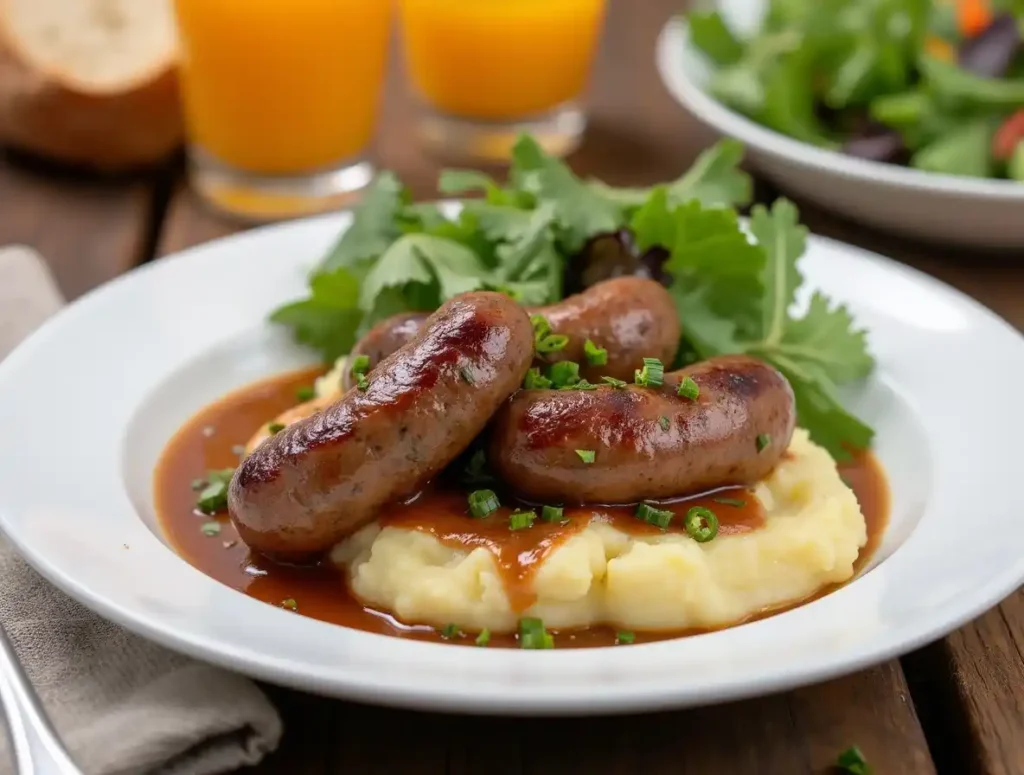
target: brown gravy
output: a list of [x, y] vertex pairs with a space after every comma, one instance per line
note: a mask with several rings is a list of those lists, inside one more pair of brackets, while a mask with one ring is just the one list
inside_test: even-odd
[[[207, 517], [195, 509], [196, 494], [191, 484], [211, 470], [236, 467], [240, 449], [261, 425], [297, 403], [296, 391], [324, 373], [319, 369], [284, 374], [244, 388], [203, 409], [176, 434], [164, 452], [155, 475], [156, 510], [165, 534], [176, 551], [196, 568], [224, 584], [275, 606], [294, 600], [299, 614], [365, 631], [420, 640], [443, 640], [433, 627], [400, 623], [388, 614], [366, 608], [348, 593], [342, 573], [328, 564], [306, 568], [278, 565], [250, 551], [240, 540], [228, 516]], [[470, 519], [465, 491], [440, 488], [429, 489], [410, 503], [396, 506], [382, 518], [382, 523], [429, 532], [445, 544], [465, 548], [482, 546], [494, 553], [513, 607], [524, 611], [533, 601], [530, 577], [548, 553], [596, 517], [629, 534], [658, 534], [661, 530], [636, 519], [630, 506], [594, 506], [566, 508], [561, 523], [548, 523], [537, 519], [528, 530], [510, 531], [507, 524], [510, 511], [531, 507], [514, 503], [502, 493], [502, 509], [485, 519]], [[869, 539], [857, 563], [861, 568], [880, 542], [888, 516], [889, 496], [884, 474], [871, 453], [862, 453], [839, 469], [858, 497], [867, 522]], [[683, 533], [683, 515], [696, 504], [712, 508], [720, 520], [719, 535], [756, 530], [765, 520], [759, 503], [745, 488], [730, 488], [658, 506], [676, 513], [668, 530]], [[612, 628], [597, 627], [556, 634], [557, 647], [613, 646], [617, 636]], [[682, 636], [693, 632], [636, 633], [636, 643]], [[492, 636], [491, 647], [517, 646], [514, 636]], [[200, 527], [213, 520], [220, 524], [220, 533], [208, 536]], [[473, 643], [473, 636], [459, 636], [453, 642]]]

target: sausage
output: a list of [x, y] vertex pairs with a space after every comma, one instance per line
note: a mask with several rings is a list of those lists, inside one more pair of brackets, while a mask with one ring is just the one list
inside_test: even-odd
[[[530, 308], [527, 312], [544, 316], [550, 324], [553, 332], [569, 336], [569, 342], [563, 350], [543, 356], [536, 365], [542, 366], [556, 361], [571, 360], [580, 364], [582, 377], [596, 383], [604, 375], [631, 382], [644, 357], [655, 357], [668, 364], [674, 358], [680, 337], [680, 324], [672, 298], [664, 287], [653, 280], [637, 277], [620, 277], [596, 284], [586, 291], [549, 306]], [[426, 318], [426, 313], [415, 312], [398, 314], [377, 324], [356, 345], [351, 355], [368, 355], [371, 369], [381, 360], [413, 337]], [[608, 350], [608, 363], [601, 366], [588, 366], [584, 352], [584, 344], [587, 339]], [[346, 370], [342, 381], [346, 390], [355, 382], [350, 370]]]
[[482, 431], [496, 410], [522, 382], [533, 355], [533, 331], [525, 311], [506, 295], [478, 291], [455, 297], [430, 316], [421, 334], [380, 363], [368, 379], [366, 391], [350, 390], [328, 408], [297, 422], [262, 442], [241, 464], [229, 482], [228, 509], [241, 538], [253, 549], [277, 559], [297, 561], [317, 556], [376, 517], [381, 507], [412, 495], [456, 457]]
[[[506, 403], [496, 416], [487, 456], [493, 470], [517, 492], [529, 499], [552, 504], [579, 503], [631, 503], [647, 499], [662, 499], [698, 493], [724, 486], [748, 484], [761, 479], [773, 469], [789, 445], [795, 423], [794, 392], [785, 377], [766, 363], [746, 356], [720, 356], [665, 375], [662, 388], [601, 386], [594, 390], [523, 390]], [[680, 382], [688, 375], [700, 389], [696, 401], [676, 395]], [[576, 451], [594, 451], [594, 463], [587, 464]]]
[[262, 425], [256, 433], [250, 438], [245, 447], [245, 455], [251, 454], [262, 442], [274, 434], [271, 430], [271, 426], [276, 425], [287, 427], [320, 411], [337, 402], [341, 398], [339, 394], [335, 393], [330, 395], [316, 397], [286, 410], [276, 417], [269, 423]]

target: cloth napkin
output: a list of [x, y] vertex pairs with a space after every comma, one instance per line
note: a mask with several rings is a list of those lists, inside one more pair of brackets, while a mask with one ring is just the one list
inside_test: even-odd
[[[278, 744], [282, 730], [280, 717], [261, 691], [248, 679], [168, 651], [103, 620], [44, 581], [0, 537], [0, 619], [10, 635], [19, 656], [50, 717], [75, 762], [88, 775], [127, 775], [137, 773], [159, 773], [163, 775], [206, 775], [256, 763]], [[35, 251], [22, 247], [0, 248], [0, 359], [64, 303], [48, 269]], [[0, 773], [13, 773], [7, 741], [2, 740]]]

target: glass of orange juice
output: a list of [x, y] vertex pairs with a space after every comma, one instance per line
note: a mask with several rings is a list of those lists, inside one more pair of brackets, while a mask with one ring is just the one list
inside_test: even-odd
[[576, 147], [587, 124], [580, 100], [590, 73], [605, 14], [607, 0], [400, 0], [400, 18], [406, 68], [424, 107], [418, 130], [427, 144], [437, 150], [492, 161], [506, 161], [518, 133], [531, 132], [550, 153], [564, 155]]
[[181, 84], [189, 142], [189, 167], [192, 184], [206, 201], [222, 211], [253, 220], [269, 220], [327, 210], [350, 204], [374, 174], [366, 153], [376, 122], [387, 58], [392, 9], [391, 0], [175, 0], [181, 51]]

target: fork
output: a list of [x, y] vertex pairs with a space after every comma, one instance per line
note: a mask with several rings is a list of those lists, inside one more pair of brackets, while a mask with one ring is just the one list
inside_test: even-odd
[[4, 709], [5, 724], [19, 775], [82, 775], [81, 771], [73, 762], [57, 736], [15, 652], [5, 628], [0, 623], [0, 703]]

